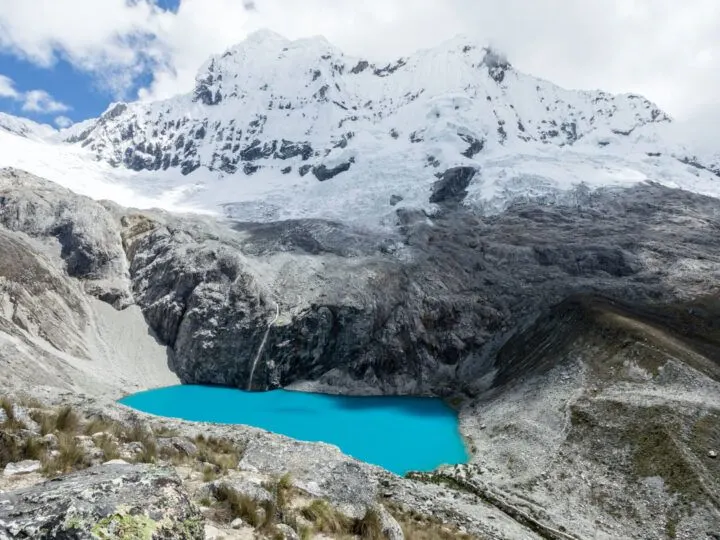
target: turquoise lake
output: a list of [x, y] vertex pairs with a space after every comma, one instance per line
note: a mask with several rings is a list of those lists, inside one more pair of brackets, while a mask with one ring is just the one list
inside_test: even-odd
[[459, 431], [457, 414], [441, 400], [432, 398], [394, 397], [357, 397], [335, 396], [278, 390], [266, 392], [246, 392], [230, 388], [181, 385], [142, 392], [123, 398], [120, 403], [138, 410], [157, 415], [188, 420], [229, 424], [245, 424], [305, 441], [320, 441], [336, 445], [345, 453], [360, 460], [380, 466], [401, 476], [409, 471], [429, 471], [441, 465], [467, 462], [467, 454]]

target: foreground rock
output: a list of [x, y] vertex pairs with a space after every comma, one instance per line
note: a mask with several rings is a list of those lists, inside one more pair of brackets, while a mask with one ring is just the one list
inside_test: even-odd
[[19, 462], [6, 464], [3, 475], [7, 477], [31, 473], [39, 471], [42, 467], [41, 462], [36, 460], [26, 460]]
[[172, 470], [146, 465], [105, 465], [78, 472], [29, 488], [13, 492], [0, 493], [0, 538], [73, 538], [78, 539], [107, 538], [204, 539], [204, 524], [202, 516], [183, 490], [181, 481]]

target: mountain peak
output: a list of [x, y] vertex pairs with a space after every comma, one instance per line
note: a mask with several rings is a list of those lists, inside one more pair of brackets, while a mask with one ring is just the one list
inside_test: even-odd
[[567, 147], [603, 149], [633, 144], [637, 133], [651, 133], [652, 126], [670, 119], [652, 103], [639, 96], [568, 90], [514, 69], [502, 53], [465, 35], [385, 65], [347, 56], [321, 36], [291, 41], [273, 32], [261, 30], [221, 54], [210, 57], [198, 73], [194, 92], [163, 101], [115, 104], [95, 122], [65, 139], [80, 144], [111, 165], [136, 171], [165, 171], [195, 178], [232, 178], [240, 185], [263, 178], [270, 182], [359, 182], [391, 174], [416, 182], [457, 166], [477, 168], [497, 152], [527, 153]]

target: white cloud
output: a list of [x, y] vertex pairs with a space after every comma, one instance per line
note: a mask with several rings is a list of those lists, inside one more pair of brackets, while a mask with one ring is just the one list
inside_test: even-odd
[[71, 108], [65, 104], [55, 100], [50, 94], [43, 90], [33, 90], [24, 94], [23, 101], [22, 110], [27, 112], [44, 113], [64, 112]]
[[[10, 78], [4, 75], [0, 74], [0, 98], [8, 98], [22, 103], [22, 110], [26, 112], [43, 113], [63, 112], [71, 109], [67, 105], [56, 100], [46, 91], [37, 89], [26, 92], [19, 92], [15, 87], [14, 81]], [[72, 121], [66, 117], [60, 116], [55, 120], [58, 125], [62, 122], [68, 121], [72, 124]]]
[[57, 116], [54, 120], [55, 125], [60, 128], [65, 128], [70, 127], [74, 123], [71, 119], [66, 116]]
[[61, 55], [80, 68], [94, 73], [102, 84], [121, 95], [136, 75], [150, 69], [155, 79], [143, 97], [164, 97], [190, 89], [197, 69], [210, 54], [221, 52], [257, 28], [266, 27], [292, 38], [321, 34], [350, 54], [386, 61], [431, 46], [461, 33], [498, 46], [516, 67], [571, 88], [602, 88], [613, 92], [640, 92], [673, 113], [684, 116], [702, 104], [717, 102], [720, 95], [720, 2], [713, 0], [533, 0], [415, 0], [410, 9], [408, 0], [253, 0], [253, 9], [246, 9], [247, 0], [182, 0], [177, 13], [165, 12], [148, 0], [0, 0], [0, 48], [31, 60], [40, 65], [49, 65]]
[[17, 98], [18, 93], [14, 85], [14, 81], [8, 77], [0, 74], [0, 98]]
[[114, 91], [122, 90], [128, 81], [124, 68], [130, 68], [136, 75], [139, 67], [158, 60], [160, 52], [152, 37], [157, 30], [164, 13], [146, 0], [21, 0], [0, 0], [0, 48], [45, 67], [51, 66], [59, 57], [63, 57], [79, 68], [97, 74], [101, 82]]

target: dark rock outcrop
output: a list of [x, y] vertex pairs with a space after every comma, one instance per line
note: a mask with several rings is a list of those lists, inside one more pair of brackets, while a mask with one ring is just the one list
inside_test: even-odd
[[53, 539], [130, 538], [175, 539], [191, 540], [204, 538], [204, 518], [192, 503], [182, 487], [181, 481], [172, 470], [146, 465], [111, 465], [107, 464], [63, 476], [36, 486], [16, 491], [0, 493], [0, 538], [20, 538]]
[[312, 146], [308, 143], [302, 142], [297, 143], [283, 139], [279, 148], [274, 157], [281, 160], [290, 159], [297, 156], [301, 156], [303, 161], [307, 160], [312, 156], [313, 152]]
[[484, 146], [484, 141], [478, 139], [470, 135], [466, 134], [460, 134], [460, 138], [464, 141], [469, 145], [467, 149], [461, 154], [468, 158], [472, 158], [483, 150]]
[[328, 168], [325, 164], [319, 166], [313, 167], [313, 173], [318, 180], [322, 182], [330, 179], [340, 174], [349, 170], [352, 164], [352, 160], [342, 163], [332, 168]]
[[432, 194], [430, 198], [431, 203], [442, 204], [456, 204], [461, 202], [466, 197], [467, 193], [466, 189], [478, 171], [472, 167], [457, 167], [449, 169], [442, 174], [439, 181], [435, 183]]

